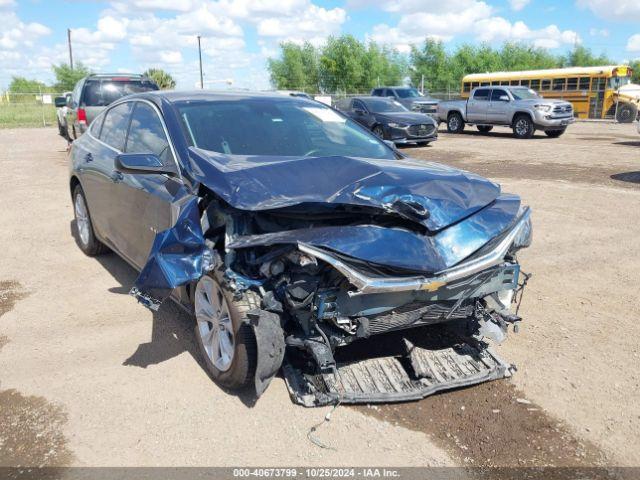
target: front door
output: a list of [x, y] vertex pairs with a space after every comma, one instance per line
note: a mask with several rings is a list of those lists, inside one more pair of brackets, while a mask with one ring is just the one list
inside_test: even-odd
[[487, 122], [494, 124], [509, 124], [510, 120], [510, 98], [506, 90], [502, 89], [493, 89], [491, 93], [490, 102], [487, 114]]
[[[157, 233], [170, 228], [174, 222], [172, 205], [183, 183], [179, 177], [165, 174], [145, 173], [127, 173], [116, 171], [114, 175], [113, 196], [116, 200], [115, 214], [118, 220], [118, 227], [123, 253], [136, 265], [141, 268], [145, 264]], [[137, 101], [134, 108], [124, 151], [128, 153], [148, 153], [156, 155], [164, 163], [175, 165], [175, 161], [159, 112], [155, 107], [144, 101]]]

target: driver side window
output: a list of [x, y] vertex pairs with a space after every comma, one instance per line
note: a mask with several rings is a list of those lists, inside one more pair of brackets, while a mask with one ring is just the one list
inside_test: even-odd
[[162, 123], [156, 111], [149, 105], [143, 102], [136, 102], [132, 116], [125, 151], [128, 153], [152, 153], [158, 156], [164, 165], [172, 165], [174, 161], [167, 137], [166, 137]]

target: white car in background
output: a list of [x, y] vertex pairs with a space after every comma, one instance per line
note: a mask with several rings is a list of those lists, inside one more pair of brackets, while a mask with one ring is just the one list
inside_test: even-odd
[[68, 108], [69, 101], [71, 98], [72, 94], [71, 90], [67, 92], [64, 92], [62, 96], [55, 99], [57, 122], [59, 133], [62, 137], [68, 139], [68, 134], [66, 116]]

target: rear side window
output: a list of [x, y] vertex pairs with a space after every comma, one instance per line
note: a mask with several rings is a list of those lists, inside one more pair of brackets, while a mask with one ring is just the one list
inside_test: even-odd
[[82, 103], [87, 106], [106, 106], [123, 97], [130, 94], [159, 89], [156, 84], [148, 81], [134, 80], [88, 80], [84, 88], [83, 99]]
[[490, 91], [492, 90], [488, 89], [481, 89], [483, 88], [476, 90], [474, 94], [474, 100], [483, 101], [488, 101], [489, 99]]
[[169, 142], [166, 135], [161, 121], [155, 110], [148, 104], [141, 102], [137, 102], [132, 115], [126, 145], [126, 152], [133, 153], [152, 153], [158, 156], [165, 165], [169, 165], [173, 160], [169, 146]]
[[503, 101], [499, 98], [502, 96], [508, 96], [507, 92], [505, 90], [499, 89], [494, 89], [491, 94], [491, 101]]
[[100, 138], [101, 130], [104, 119], [104, 115], [101, 115], [95, 119], [91, 124], [89, 130], [92, 136], [99, 139]]
[[382, 89], [377, 88], [373, 90], [372, 95], [373, 96], [382, 96], [383, 92], [383, 89]]
[[111, 109], [106, 113], [100, 137], [102, 141], [120, 152], [124, 150], [125, 140], [131, 112], [133, 106], [132, 102], [125, 102]]

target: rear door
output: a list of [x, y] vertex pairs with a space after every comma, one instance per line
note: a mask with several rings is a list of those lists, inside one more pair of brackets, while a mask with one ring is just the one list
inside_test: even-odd
[[[119, 244], [129, 260], [140, 268], [145, 264], [157, 232], [165, 230], [172, 226], [172, 217], [171, 204], [183, 182], [178, 176], [150, 173], [131, 174], [115, 171], [113, 178], [114, 215], [119, 235]], [[176, 160], [160, 113], [156, 107], [147, 101], [136, 101], [134, 107], [124, 149], [125, 153], [151, 153], [157, 155], [164, 164], [176, 166]]]
[[[119, 221], [116, 210], [117, 199], [113, 195], [113, 184], [115, 176], [115, 164], [116, 156], [123, 151], [131, 112], [133, 108], [133, 102], [123, 102], [110, 109], [105, 113], [99, 137], [100, 148], [95, 149], [89, 162], [98, 173], [93, 188], [98, 206], [97, 207], [98, 214], [101, 218], [102, 225], [101, 234], [122, 254], [127, 255], [123, 248], [125, 243], [122, 237], [122, 233], [119, 228]], [[94, 216], [94, 207], [89, 199], [91, 212]], [[89, 131], [93, 133], [95, 128], [92, 124]]]
[[474, 91], [473, 97], [468, 100], [467, 105], [467, 122], [472, 123], [482, 123], [487, 121], [487, 112], [489, 104], [491, 88], [479, 88]]
[[[494, 88], [491, 93], [487, 117], [487, 122], [499, 124], [510, 124], [510, 102], [508, 93], [506, 90], [498, 88]], [[505, 101], [504, 97], [508, 97]]]

